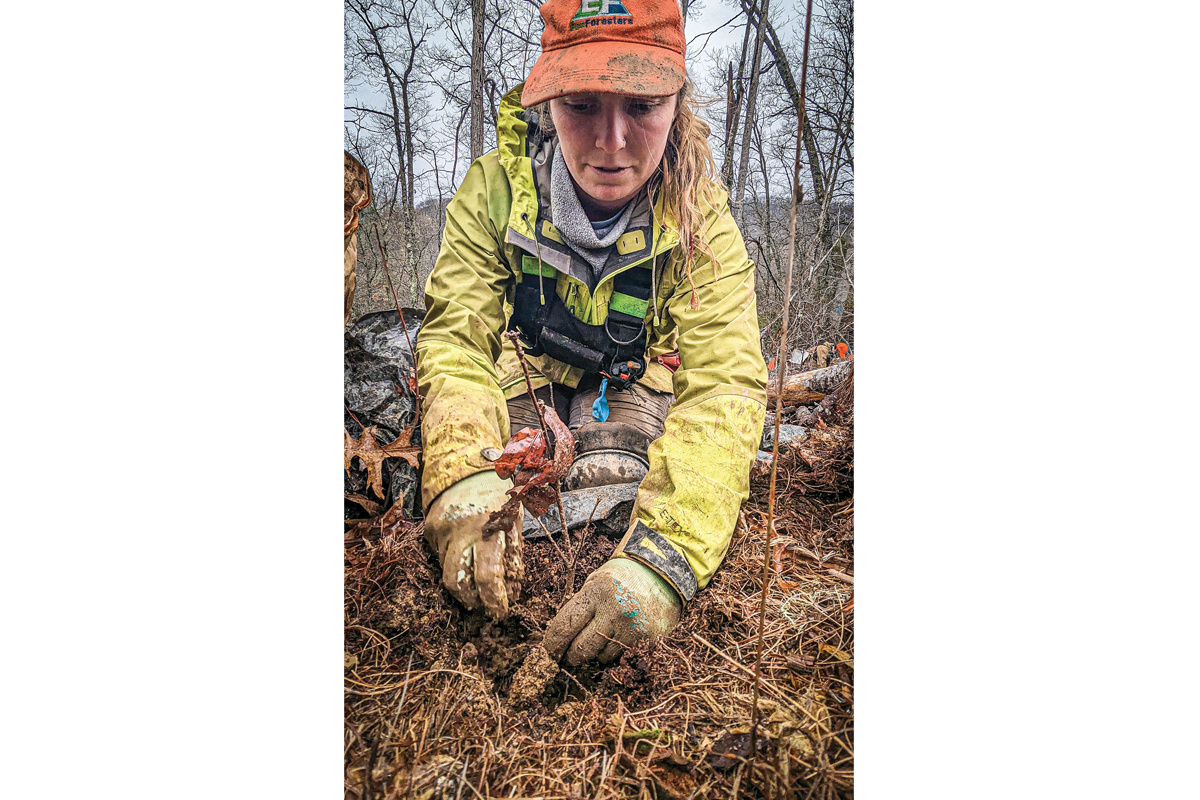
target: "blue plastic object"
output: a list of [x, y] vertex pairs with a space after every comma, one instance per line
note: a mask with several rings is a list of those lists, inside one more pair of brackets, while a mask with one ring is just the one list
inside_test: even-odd
[[604, 378], [600, 386], [599, 397], [594, 402], [592, 408], [592, 417], [595, 421], [604, 422], [609, 418], [610, 412], [609, 406], [605, 394], [607, 387], [608, 379]]

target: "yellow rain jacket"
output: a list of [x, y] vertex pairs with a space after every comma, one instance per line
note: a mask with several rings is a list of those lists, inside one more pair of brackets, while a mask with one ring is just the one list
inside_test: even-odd
[[[664, 576], [686, 601], [707, 584], [726, 554], [741, 503], [749, 496], [749, 470], [762, 435], [767, 371], [760, 350], [753, 267], [723, 191], [718, 195], [718, 210], [707, 209], [705, 236], [720, 265], [698, 250], [692, 274], [698, 308], [691, 308], [692, 288], [683, 270], [682, 248], [668, 231], [656, 234], [627, 233], [618, 240], [598, 283], [563, 243], [537, 199], [549, 202], [548, 161], [554, 142], [527, 141], [526, 111], [520, 107], [520, 84], [500, 102], [497, 149], [474, 161], [449, 206], [439, 257], [425, 287], [427, 313], [417, 341], [417, 377], [424, 401], [422, 502], [425, 510], [444, 489], [467, 476], [493, 468], [480, 451], [490, 447], [502, 448], [510, 436], [506, 401], [526, 391], [512, 345], [504, 338], [517, 280], [538, 280], [539, 269], [558, 269], [557, 292], [574, 315], [592, 325], [604, 322], [612, 296], [612, 277], [626, 269], [653, 264], [657, 307], [647, 307], [646, 387], [675, 393], [662, 436], [649, 446], [649, 471], [640, 484], [630, 529], [614, 554], [643, 562]], [[528, 358], [536, 387], [552, 381], [574, 388], [583, 377], [582, 370], [544, 356]], [[644, 194], [629, 226], [663, 220], [661, 196], [652, 214]], [[682, 364], [674, 374], [652, 358], [678, 349]]]

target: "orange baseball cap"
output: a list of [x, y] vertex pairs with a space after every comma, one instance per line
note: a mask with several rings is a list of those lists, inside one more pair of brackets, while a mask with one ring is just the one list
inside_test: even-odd
[[522, 92], [521, 105], [527, 108], [543, 101], [570, 94], [589, 92], [619, 93], [640, 96], [663, 96], [676, 93], [683, 87], [686, 77], [684, 28], [677, 0], [548, 0], [539, 7], [544, 23], [541, 55], [531, 70]]

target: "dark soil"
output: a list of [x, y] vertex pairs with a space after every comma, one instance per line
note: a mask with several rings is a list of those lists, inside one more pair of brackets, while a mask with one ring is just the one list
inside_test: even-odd
[[[401, 522], [386, 530], [359, 525], [346, 540], [346, 797], [464, 796], [683, 798], [730, 795], [736, 780], [742, 797], [853, 797], [853, 424], [830, 415], [828, 425], [780, 456], [774, 536], [766, 552], [767, 481], [755, 479], [724, 564], [686, 610], [679, 627], [661, 641], [628, 650], [614, 665], [559, 668], [540, 646], [544, 629], [561, 605], [574, 560], [572, 591], [611, 556], [616, 540], [590, 533], [555, 543], [542, 539], [525, 542], [526, 582], [507, 619], [497, 622], [462, 608], [440, 585], [440, 568], [417, 524]], [[760, 698], [759, 755], [749, 767], [748, 733], [754, 717], [754, 669], [764, 556], [772, 559]]]

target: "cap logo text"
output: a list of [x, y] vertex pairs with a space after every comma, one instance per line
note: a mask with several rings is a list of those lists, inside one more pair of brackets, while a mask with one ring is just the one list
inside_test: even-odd
[[633, 20], [632, 16], [620, 0], [581, 0], [581, 8], [572, 19], [570, 25], [570, 30], [576, 30], [591, 26], [617, 24], [615, 25], [632, 24]]

